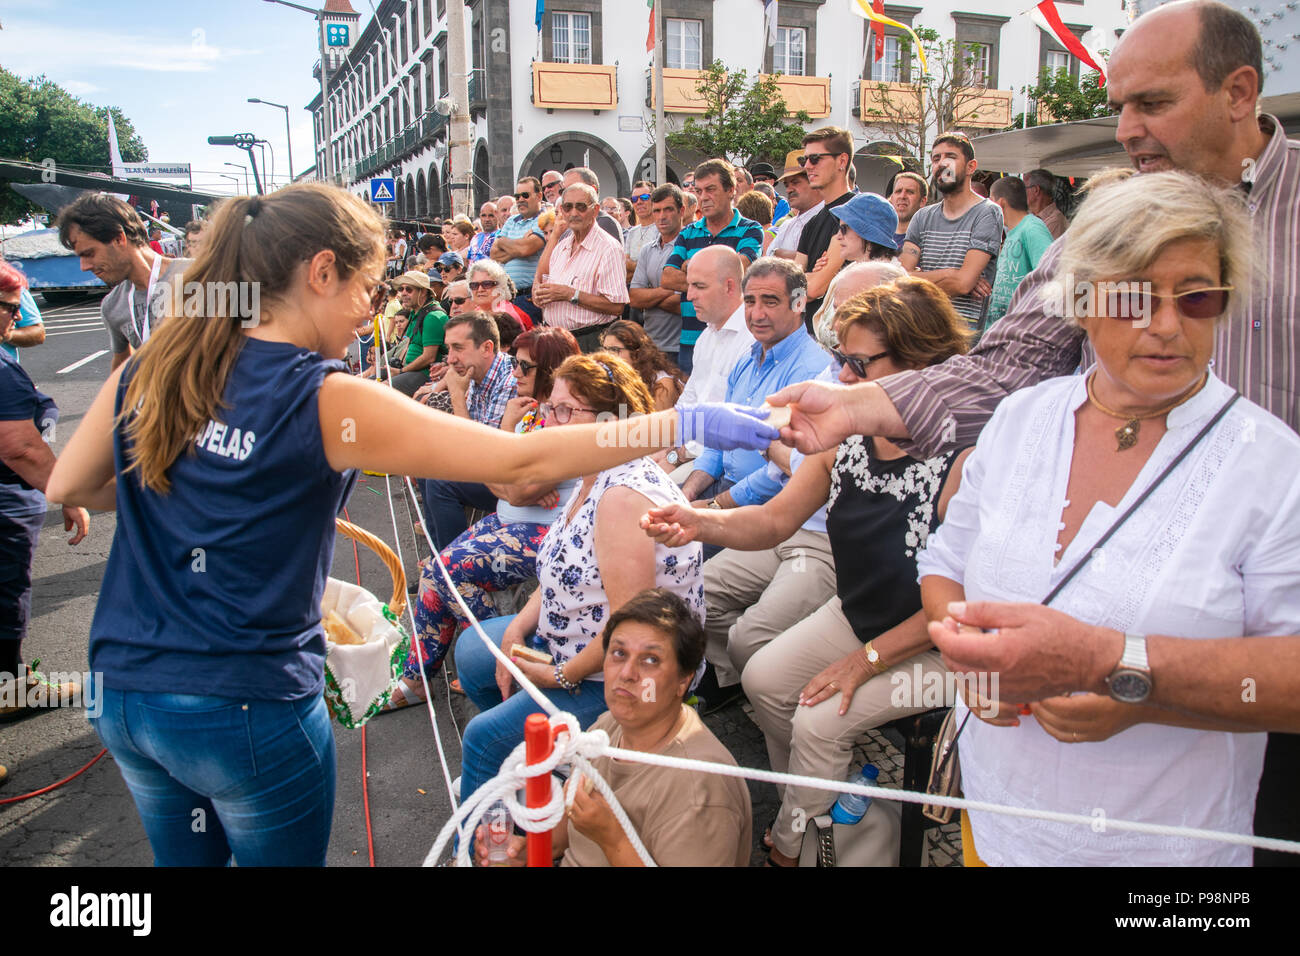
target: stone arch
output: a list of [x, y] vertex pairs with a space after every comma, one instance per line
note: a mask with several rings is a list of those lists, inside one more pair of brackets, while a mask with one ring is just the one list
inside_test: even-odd
[[[603, 140], [589, 133], [570, 130], [551, 135], [538, 142], [527, 154], [519, 168], [518, 176], [535, 176], [539, 178], [546, 170], [554, 168], [562, 170], [582, 164], [583, 152], [590, 148], [594, 160], [598, 155], [605, 166], [613, 172], [615, 182], [607, 183], [601, 178], [601, 195], [627, 196], [630, 192], [632, 181], [625, 165], [616, 150]], [[560, 146], [562, 159], [556, 164], [550, 153], [552, 146]], [[602, 170], [593, 165], [593, 169], [600, 177]]]
[[406, 189], [405, 193], [406, 197], [402, 218], [409, 220], [415, 218], [415, 209], [416, 195], [414, 179], [409, 173], [406, 177]]
[[428, 167], [428, 195], [429, 207], [428, 216], [432, 218], [441, 217], [444, 213], [442, 202], [442, 191], [436, 161]]
[[420, 169], [417, 173], [416, 180], [416, 192], [415, 215], [417, 219], [426, 217], [428, 213], [427, 185], [424, 170]]
[[489, 181], [490, 171], [490, 163], [487, 145], [485, 139], [480, 139], [476, 148], [473, 165], [473, 193], [474, 199], [473, 210], [475, 214], [491, 197], [491, 185]]

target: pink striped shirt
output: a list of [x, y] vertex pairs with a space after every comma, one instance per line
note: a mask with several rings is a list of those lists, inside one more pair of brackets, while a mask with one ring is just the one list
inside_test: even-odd
[[[575, 249], [572, 230], [561, 238], [552, 253], [549, 268], [552, 282], [571, 286], [581, 293], [597, 293], [616, 303], [629, 302], [623, 247], [601, 228], [593, 226]], [[549, 303], [542, 308], [544, 320], [548, 325], [575, 331], [587, 326], [605, 324], [616, 320], [618, 316], [599, 312], [566, 301]]]

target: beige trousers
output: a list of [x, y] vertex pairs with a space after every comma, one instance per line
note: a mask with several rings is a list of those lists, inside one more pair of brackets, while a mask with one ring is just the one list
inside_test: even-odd
[[[743, 685], [766, 740], [772, 770], [833, 780], [847, 780], [855, 740], [865, 731], [892, 720], [933, 708], [935, 689], [942, 686], [947, 672], [937, 649], [924, 651], [856, 688], [848, 713], [840, 717], [841, 695], [837, 694], [812, 707], [798, 705], [800, 691], [827, 666], [862, 648], [835, 596], [753, 655], [743, 673]], [[836, 792], [806, 787], [785, 786], [782, 791], [782, 803], [772, 835], [776, 849], [789, 856], [798, 855], [808, 820], [827, 811], [837, 799]]]
[[755, 552], [726, 549], [706, 562], [703, 567], [706, 608], [706, 658], [716, 669], [719, 685], [724, 687], [739, 684], [742, 671], [755, 652], [799, 621], [814, 612], [836, 593], [836, 576], [827, 534], [801, 529], [776, 548]]

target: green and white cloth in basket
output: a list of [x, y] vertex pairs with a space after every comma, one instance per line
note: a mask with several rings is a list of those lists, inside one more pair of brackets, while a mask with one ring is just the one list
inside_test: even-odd
[[351, 729], [359, 728], [383, 709], [400, 677], [410, 646], [409, 635], [386, 613], [388, 609], [372, 593], [357, 585], [329, 578], [322, 601], [322, 618], [334, 610], [364, 639], [364, 643], [339, 645], [327, 639], [327, 652], [325, 674], [325, 698], [331, 711], [340, 724]]

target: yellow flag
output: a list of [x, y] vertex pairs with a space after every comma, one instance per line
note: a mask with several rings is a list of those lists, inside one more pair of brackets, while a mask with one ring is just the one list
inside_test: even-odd
[[912, 28], [897, 21], [875, 12], [871, 7], [869, 0], [849, 0], [851, 12], [867, 20], [894, 27], [903, 31], [910, 36], [924, 71], [928, 72], [928, 68], [921, 42]]

